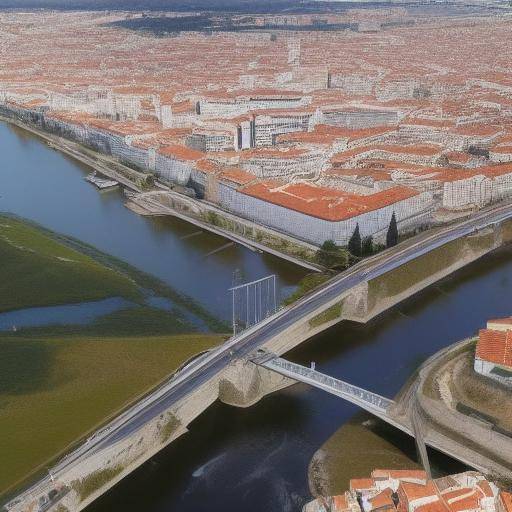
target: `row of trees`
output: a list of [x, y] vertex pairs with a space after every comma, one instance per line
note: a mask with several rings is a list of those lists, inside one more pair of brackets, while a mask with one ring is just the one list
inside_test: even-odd
[[[375, 251], [375, 249], [372, 236], [361, 238], [359, 227], [358, 223], [348, 243], [348, 251], [354, 256], [358, 257], [372, 255]], [[386, 236], [386, 247], [388, 248], [397, 245], [399, 238], [396, 216], [394, 212], [393, 212]]]
[[[359, 225], [357, 224], [353, 233], [348, 243], [347, 250], [340, 247], [332, 240], [325, 241], [317, 253], [317, 258], [318, 263], [328, 268], [341, 269], [347, 268], [351, 263], [351, 258], [357, 258], [369, 256], [383, 249], [383, 245], [374, 243], [372, 236], [361, 237]], [[386, 247], [391, 247], [397, 245], [399, 238], [396, 216], [393, 212], [386, 236]]]

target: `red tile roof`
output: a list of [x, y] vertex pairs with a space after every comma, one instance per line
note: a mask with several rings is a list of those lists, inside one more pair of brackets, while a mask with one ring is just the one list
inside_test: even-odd
[[499, 498], [505, 512], [512, 512], [512, 493], [510, 493], [505, 491], [501, 491], [499, 495]]
[[363, 490], [370, 489], [374, 486], [374, 482], [373, 479], [369, 478], [358, 478], [354, 479], [350, 479], [350, 490]]
[[279, 182], [263, 181], [240, 190], [245, 194], [293, 210], [322, 219], [335, 222], [344, 220], [391, 205], [400, 201], [419, 195], [417, 191], [410, 188], [399, 186], [364, 196], [357, 195], [337, 190], [302, 183], [280, 186]]
[[392, 491], [390, 488], [386, 488], [378, 494], [369, 500], [374, 511], [381, 510], [395, 510], [396, 507], [392, 498]]
[[478, 358], [498, 365], [507, 367], [512, 369], [512, 330], [501, 331], [486, 329], [481, 329], [479, 332], [479, 338], [476, 350], [476, 355]]
[[204, 158], [205, 154], [199, 151], [183, 146], [175, 144], [170, 144], [172, 145], [165, 146], [158, 149], [158, 152], [165, 156], [173, 157], [180, 160], [193, 161], [199, 160]]

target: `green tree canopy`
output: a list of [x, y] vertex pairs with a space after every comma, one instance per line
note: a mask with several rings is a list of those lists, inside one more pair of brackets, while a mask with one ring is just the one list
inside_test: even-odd
[[397, 224], [395, 212], [393, 212], [388, 229], [386, 239], [386, 246], [391, 247], [397, 245], [399, 237]]
[[322, 265], [329, 268], [337, 267], [341, 266], [346, 267], [348, 263], [347, 253], [341, 248], [332, 240], [325, 241], [317, 252], [316, 257], [317, 262]]
[[374, 250], [373, 238], [370, 234], [370, 236], [367, 236], [362, 239], [362, 255], [364, 256], [368, 256], [373, 254]]
[[359, 226], [357, 223], [355, 229], [348, 243], [348, 249], [350, 253], [354, 256], [360, 257], [362, 254], [362, 244]]

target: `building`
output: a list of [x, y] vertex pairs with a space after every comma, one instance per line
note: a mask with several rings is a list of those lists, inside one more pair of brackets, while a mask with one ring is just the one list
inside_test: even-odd
[[303, 512], [497, 512], [512, 512], [512, 494], [502, 490], [478, 472], [471, 471], [429, 480], [423, 470], [374, 470], [370, 478], [354, 479], [350, 480], [350, 489], [340, 496], [320, 497], [303, 506]]
[[475, 354], [474, 369], [478, 373], [507, 385], [512, 385], [512, 317], [490, 320], [487, 323], [487, 328], [480, 330]]
[[384, 242], [392, 215], [395, 213], [400, 233], [428, 224], [433, 210], [433, 198], [431, 192], [418, 192], [410, 188], [398, 186], [363, 196], [339, 190], [321, 187], [306, 183], [297, 183], [285, 184], [277, 181], [260, 181], [238, 189], [227, 188], [219, 192], [219, 204], [228, 211], [313, 244], [320, 245], [327, 240], [332, 240], [345, 247], [358, 224], [362, 237], [373, 236], [375, 241]]

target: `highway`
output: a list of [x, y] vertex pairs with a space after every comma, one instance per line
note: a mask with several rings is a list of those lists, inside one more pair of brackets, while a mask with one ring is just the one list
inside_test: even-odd
[[[195, 360], [166, 383], [116, 418], [112, 422], [66, 457], [52, 469], [52, 477], [57, 480], [70, 466], [78, 464], [95, 454], [130, 435], [152, 419], [160, 415], [180, 400], [190, 394], [202, 384], [223, 371], [232, 359], [245, 358], [252, 354], [297, 321], [361, 283], [384, 274], [428, 252], [449, 242], [512, 217], [512, 203], [508, 202], [480, 211], [467, 220], [423, 233], [381, 253], [360, 262], [326, 283], [322, 288], [311, 293], [290, 306], [282, 309], [258, 324], [230, 339], [207, 355]], [[14, 500], [18, 502], [32, 492], [53, 486], [48, 475]]]

